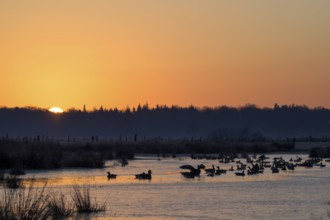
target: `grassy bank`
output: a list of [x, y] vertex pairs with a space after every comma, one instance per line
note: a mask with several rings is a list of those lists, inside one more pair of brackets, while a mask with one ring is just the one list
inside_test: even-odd
[[94, 142], [90, 143], [86, 142], [75, 142], [65, 143], [54, 141], [35, 141], [3, 139], [0, 142], [0, 169], [9, 169], [15, 173], [24, 172], [24, 169], [52, 169], [76, 167], [89, 168], [100, 168], [104, 167], [105, 161], [113, 159], [134, 159], [135, 154], [155, 154], [161, 156], [174, 156], [177, 154], [224, 154], [228, 153], [233, 154], [256, 153], [291, 152], [296, 152], [295, 140], [269, 141], [257, 141], [251, 140], [247, 141], [231, 140], [226, 141], [220, 140], [199, 139], [183, 140], [169, 140], [157, 139], [142, 141], [132, 141]]

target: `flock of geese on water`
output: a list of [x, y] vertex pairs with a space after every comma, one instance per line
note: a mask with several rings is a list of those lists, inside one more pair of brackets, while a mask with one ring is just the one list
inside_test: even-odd
[[[137, 174], [135, 175], [135, 179], [142, 180], [151, 180], [152, 178], [152, 171], [150, 170], [149, 169], [147, 173], [144, 172], [139, 174]], [[109, 172], [107, 172], [107, 177], [109, 180], [112, 179], [116, 179], [117, 175], [118, 174], [112, 174]]]
[[[291, 159], [287, 161], [280, 157], [274, 157], [272, 162], [264, 155], [259, 156], [258, 158], [252, 159], [248, 157], [246, 160], [246, 163], [242, 163], [240, 159], [235, 161], [235, 157], [231, 156], [223, 157], [219, 158], [215, 157], [208, 157], [196, 156], [192, 155], [191, 158], [194, 159], [204, 159], [211, 160], [220, 159], [219, 162], [224, 164], [231, 163], [236, 163], [236, 169], [233, 165], [228, 169], [220, 169], [220, 166], [216, 166], [212, 165], [212, 168], [206, 168], [204, 164], [200, 164], [196, 167], [189, 165], [184, 165], [180, 166], [180, 170], [188, 170], [180, 172], [183, 177], [187, 178], [191, 178], [200, 177], [201, 170], [204, 170], [206, 175], [210, 177], [218, 176], [224, 174], [228, 171], [234, 172], [236, 176], [254, 175], [259, 174], [263, 174], [265, 168], [270, 168], [272, 173], [279, 173], [280, 170], [284, 171], [291, 170], [295, 170], [296, 167], [303, 167], [307, 168], [318, 167], [322, 168], [326, 166], [323, 162], [323, 158], [313, 158], [305, 160], [297, 156], [296, 159]], [[135, 179], [142, 180], [152, 180], [152, 171], [148, 169], [148, 172], [145, 172], [135, 175]], [[117, 174], [113, 174], [107, 171], [107, 176], [108, 180], [117, 178]], [[324, 161], [326, 162], [330, 162], [330, 158]]]

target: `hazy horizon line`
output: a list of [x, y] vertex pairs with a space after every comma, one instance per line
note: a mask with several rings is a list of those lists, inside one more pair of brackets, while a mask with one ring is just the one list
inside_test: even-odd
[[330, 110], [330, 108], [323, 106], [316, 106], [312, 107], [305, 104], [282, 104], [274, 103], [273, 106], [260, 106], [256, 104], [251, 103], [247, 103], [243, 105], [234, 106], [225, 104], [213, 106], [199, 106], [191, 104], [187, 106], [174, 104], [169, 105], [165, 104], [158, 104], [151, 106], [146, 101], [146, 103], [133, 106], [128, 105], [124, 108], [114, 107], [108, 107], [101, 105], [97, 107], [93, 106], [93, 108], [87, 108], [87, 105], [83, 105], [82, 108], [73, 107], [65, 108], [67, 109], [62, 108], [58, 105], [59, 106], [41, 107], [32, 105], [18, 106], [10, 106], [0, 105], [0, 109], [27, 109], [44, 110], [49, 111], [49, 109], [53, 107], [57, 107], [61, 108], [64, 112], [77, 111], [84, 111], [89, 112], [114, 110], [123, 111], [131, 110], [131, 111], [139, 109], [139, 108], [152, 110], [159, 108], [179, 108], [184, 109], [193, 108], [198, 110], [213, 109], [227, 108], [236, 109], [252, 108], [263, 109], [272, 109], [286, 107], [290, 108], [297, 107], [311, 109], [311, 110], [316, 109], [325, 109]]

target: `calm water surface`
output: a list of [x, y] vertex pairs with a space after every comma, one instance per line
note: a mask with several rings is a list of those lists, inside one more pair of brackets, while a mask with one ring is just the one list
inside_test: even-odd
[[[192, 179], [186, 179], [181, 176], [179, 166], [186, 164], [196, 165], [202, 163], [209, 167], [213, 164], [222, 168], [227, 169], [237, 164], [221, 164], [216, 160], [192, 160], [188, 157], [163, 159], [159, 161], [154, 157], [142, 157], [137, 160], [130, 161], [127, 167], [115, 166], [113, 161], [108, 161], [105, 169], [67, 169], [51, 171], [31, 171], [26, 177], [34, 177], [40, 180], [47, 180], [49, 190], [69, 192], [73, 184], [92, 184], [92, 190], [99, 201], [107, 201], [107, 210], [91, 217], [93, 219], [183, 219], [291, 219], [329, 219], [330, 205], [330, 163], [324, 168], [317, 167], [311, 168], [297, 167], [295, 171], [281, 171], [277, 174], [272, 174], [269, 168], [265, 169], [264, 174], [253, 176], [237, 177], [232, 171], [220, 176], [210, 177], [206, 176], [203, 170], [200, 178]], [[149, 169], [153, 171], [152, 181], [134, 179], [134, 174], [145, 172]], [[118, 175], [117, 179], [107, 180], [106, 175], [107, 170]], [[297, 155], [282, 155], [285, 160]], [[308, 155], [298, 155], [306, 159]]]

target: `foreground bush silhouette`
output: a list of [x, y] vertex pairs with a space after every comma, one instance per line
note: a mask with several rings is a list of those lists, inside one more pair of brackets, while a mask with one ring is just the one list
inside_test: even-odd
[[33, 187], [33, 181], [28, 188], [22, 187], [18, 189], [11, 189], [4, 187], [1, 195], [0, 206], [0, 219], [14, 219], [12, 220], [21, 219], [32, 219], [30, 220], [39, 219], [47, 219], [50, 215], [48, 208], [48, 202], [49, 197], [45, 192], [45, 184], [42, 188], [37, 187]]
[[106, 204], [105, 202], [101, 204], [96, 201], [97, 198], [91, 199], [91, 188], [89, 185], [85, 186], [75, 186], [72, 188], [71, 197], [67, 198], [64, 194], [52, 193], [46, 190], [47, 183], [40, 187], [34, 186], [34, 181], [32, 181], [27, 188], [23, 186], [17, 189], [7, 188], [6, 186], [2, 187], [2, 192], [0, 192], [0, 219], [21, 220], [28, 219], [26, 220], [49, 219], [61, 219], [71, 217], [78, 213], [93, 213], [106, 210]]
[[11, 175], [5, 178], [5, 187], [12, 189], [17, 189], [22, 187], [23, 185], [22, 179], [17, 177], [13, 175]]
[[105, 211], [106, 207], [106, 203], [104, 202], [101, 204], [96, 201], [96, 197], [92, 200], [90, 192], [91, 187], [89, 186], [91, 185], [85, 185], [80, 187], [76, 185], [73, 188], [72, 199], [76, 208], [77, 212], [82, 213], [90, 213], [94, 212]]
[[0, 170], [0, 181], [4, 179], [4, 177], [5, 171], [4, 170]]
[[67, 199], [63, 193], [60, 193], [59, 195], [56, 193], [52, 193], [49, 198], [48, 203], [48, 207], [50, 214], [51, 215], [53, 219], [60, 219], [67, 218], [71, 216], [73, 216], [75, 210], [73, 204], [67, 200]]

